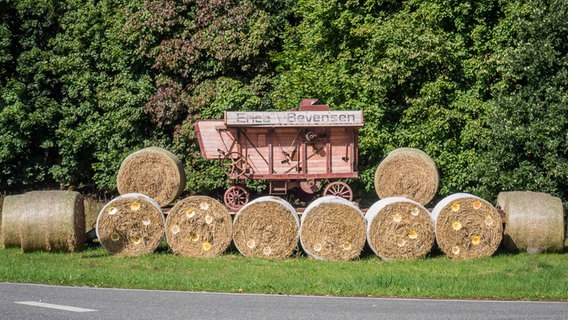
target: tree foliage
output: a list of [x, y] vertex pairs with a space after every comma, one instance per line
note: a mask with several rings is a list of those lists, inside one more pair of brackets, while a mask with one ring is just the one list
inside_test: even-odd
[[151, 144], [165, 147], [182, 158], [188, 175], [187, 192], [210, 192], [227, 187], [228, 181], [218, 167], [202, 159], [192, 125], [199, 119], [220, 119], [225, 110], [285, 110], [297, 107], [302, 98], [317, 98], [337, 109], [363, 109], [365, 124], [360, 135], [360, 190], [372, 193], [374, 169], [389, 151], [402, 146], [424, 149], [436, 162], [442, 178], [440, 195], [463, 191], [493, 199], [500, 190], [530, 190], [548, 192], [567, 199], [568, 156], [567, 127], [567, 2], [562, 0], [463, 0], [295, 0], [213, 0], [0, 0], [0, 187], [5, 193], [40, 187], [86, 185], [103, 192], [113, 192], [119, 163], [132, 151]]
[[507, 16], [498, 27], [499, 45], [494, 55], [496, 67], [501, 78], [491, 87], [494, 98], [490, 101], [490, 135], [483, 145], [487, 148], [486, 161], [480, 163], [479, 174], [483, 176], [479, 188], [490, 194], [505, 190], [530, 190], [550, 193], [568, 200], [568, 117], [568, 94], [566, 86], [568, 82], [568, 44], [563, 39], [568, 39], [568, 3], [564, 1], [537, 1], [510, 3], [505, 9]]

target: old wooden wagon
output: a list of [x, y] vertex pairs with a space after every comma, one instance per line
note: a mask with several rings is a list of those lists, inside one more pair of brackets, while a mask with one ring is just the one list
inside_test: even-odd
[[323, 181], [327, 182], [322, 195], [335, 195], [351, 200], [353, 196], [351, 187], [339, 179], [358, 178], [358, 129], [363, 126], [362, 111], [331, 111], [328, 105], [317, 105], [317, 99], [303, 99], [298, 111], [270, 112], [225, 112], [224, 120], [199, 120], [195, 125], [202, 155], [207, 159], [220, 161], [225, 172], [232, 181], [232, 186], [224, 193], [224, 202], [231, 210], [237, 210], [249, 201], [250, 196], [243, 183], [247, 179], [266, 179], [269, 183], [269, 194], [274, 195], [286, 195], [291, 190], [301, 190], [309, 195], [319, 191]]

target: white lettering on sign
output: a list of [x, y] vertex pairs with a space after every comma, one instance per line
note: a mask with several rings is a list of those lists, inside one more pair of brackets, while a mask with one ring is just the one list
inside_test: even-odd
[[333, 125], [358, 126], [363, 126], [362, 111], [291, 111], [289, 112], [225, 112], [225, 122], [227, 126], [329, 126]]

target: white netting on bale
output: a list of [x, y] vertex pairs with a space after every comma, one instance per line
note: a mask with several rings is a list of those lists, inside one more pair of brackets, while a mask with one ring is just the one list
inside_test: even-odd
[[439, 177], [436, 165], [432, 159], [425, 153], [419, 149], [411, 148], [399, 148], [390, 152], [384, 160], [382, 160], [376, 170], [374, 182], [377, 195], [382, 199], [390, 197], [405, 197], [425, 205], [432, 201], [437, 192], [439, 181]]
[[112, 200], [103, 207], [98, 216], [96, 226], [96, 233], [100, 243], [108, 252], [114, 255], [135, 256], [154, 252], [158, 247], [163, 239], [164, 235], [165, 220], [161, 208], [154, 200], [147, 196], [139, 193], [131, 193], [122, 195]]
[[21, 208], [25, 206], [27, 201], [26, 197], [22, 194], [14, 195], [6, 196], [4, 200], [2, 214], [2, 230], [1, 228], [3, 243], [3, 248], [21, 247], [20, 230], [20, 222], [22, 213]]
[[2, 229], [2, 217], [3, 205], [4, 197], [2, 196], [0, 196], [0, 248], [4, 248], [3, 234]]
[[5, 247], [21, 247], [23, 252], [41, 251], [56, 252], [72, 252], [82, 250], [85, 240], [85, 224], [82, 197], [78, 192], [62, 191], [33, 191], [24, 194], [6, 197], [3, 208], [3, 219], [2, 228]]
[[503, 230], [501, 218], [496, 208], [486, 201], [476, 196], [465, 193], [457, 193], [449, 196], [440, 201], [434, 208], [432, 212], [432, 216], [435, 220], [435, 225], [436, 239], [439, 247], [445, 254], [451, 258], [460, 259], [468, 259], [492, 256], [498, 248], [501, 242]]
[[390, 197], [381, 200], [373, 204], [364, 215], [367, 222], [367, 240], [369, 245], [375, 254], [381, 258], [386, 260], [395, 259], [413, 259], [425, 257], [431, 250], [435, 241], [435, 237], [433, 221], [429, 211], [418, 202], [402, 197]]
[[545, 193], [533, 192], [514, 191], [514, 192], [500, 192], [497, 199], [497, 207], [501, 208], [505, 213], [506, 221], [505, 226], [503, 243], [508, 250], [517, 251], [526, 251], [531, 253], [548, 252], [562, 252], [565, 233], [564, 222], [564, 214], [563, 205], [561, 199]]
[[232, 238], [232, 219], [229, 212], [223, 204], [213, 198], [205, 196], [191, 196], [177, 202], [169, 212], [166, 219], [166, 238], [169, 246], [173, 253], [184, 256], [195, 257], [203, 257], [207, 258], [221, 255], [228, 247]]
[[171, 203], [181, 194], [185, 187], [186, 181], [186, 175], [182, 164], [178, 157], [172, 153], [162, 148], [156, 147], [149, 147], [135, 152], [126, 157], [121, 164], [117, 177], [117, 187], [120, 194], [139, 193], [145, 194], [153, 199], [162, 207], [166, 206]]
[[267, 196], [256, 199], [250, 202], [238, 211], [235, 217], [233, 225], [233, 240], [239, 252], [245, 256], [282, 259], [291, 256], [297, 248], [299, 236], [299, 218], [294, 208], [287, 202], [280, 198]]
[[310, 257], [320, 260], [341, 261], [351, 260], [359, 257], [364, 247], [366, 239], [366, 228], [364, 216], [360, 209], [354, 204], [346, 199], [334, 196], [328, 196], [317, 199], [306, 208], [301, 217], [300, 234], [300, 242], [303, 249]]

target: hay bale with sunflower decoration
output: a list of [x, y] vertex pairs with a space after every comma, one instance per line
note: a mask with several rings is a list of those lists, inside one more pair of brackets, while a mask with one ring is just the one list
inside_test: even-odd
[[432, 211], [432, 216], [435, 220], [435, 229], [437, 242], [441, 250], [449, 257], [453, 259], [468, 259], [486, 257], [492, 256], [495, 252], [501, 243], [503, 230], [501, 218], [496, 208], [486, 201], [476, 196], [465, 193], [457, 193], [449, 196], [443, 199], [436, 205]]
[[402, 197], [390, 197], [381, 200], [373, 204], [364, 215], [367, 222], [367, 241], [374, 253], [382, 259], [386, 260], [399, 259], [413, 259], [425, 257], [431, 250], [435, 241], [434, 225], [429, 211], [418, 202]]
[[550, 252], [562, 252], [563, 250], [565, 232], [564, 223], [564, 214], [563, 205], [561, 199], [545, 193], [516, 191], [514, 192], [500, 192], [497, 198], [497, 207], [502, 209], [505, 213], [504, 245], [508, 250], [515, 251], [526, 251], [531, 253]]
[[412, 148], [399, 148], [390, 152], [384, 160], [382, 160], [376, 170], [374, 182], [376, 194], [382, 199], [390, 197], [404, 197], [425, 205], [432, 201], [437, 192], [439, 184], [439, 177], [436, 165], [432, 159], [424, 152], [418, 149]]
[[221, 255], [228, 247], [232, 238], [232, 220], [230, 214], [223, 204], [213, 198], [205, 196], [191, 196], [177, 202], [169, 212], [166, 219], [166, 239], [171, 250], [174, 254], [191, 257], [203, 257], [208, 258]]
[[233, 240], [239, 252], [246, 257], [257, 257], [282, 259], [291, 256], [297, 248], [299, 236], [299, 229], [300, 223], [298, 215], [293, 207], [283, 199], [275, 197], [268, 196], [256, 199], [250, 202], [238, 211], [235, 217], [233, 225]]
[[154, 252], [163, 241], [165, 220], [160, 206], [151, 198], [143, 194], [136, 193], [122, 195], [112, 200], [103, 207], [98, 216], [96, 224], [96, 233], [100, 243], [110, 254], [126, 256], [137, 256]]
[[186, 181], [186, 177], [184, 169], [181, 162], [177, 156], [167, 150], [157, 147], [149, 147], [135, 152], [126, 157], [121, 164], [117, 177], [117, 187], [120, 194], [137, 193], [141, 193], [153, 198], [162, 208], [171, 203], [181, 194], [185, 187]]
[[311, 257], [318, 260], [341, 261], [351, 260], [359, 257], [364, 247], [366, 239], [366, 228], [364, 216], [360, 209], [354, 204], [346, 199], [334, 196], [327, 196], [318, 199], [311, 203], [305, 210], [301, 217], [300, 236], [300, 242], [304, 251]]

